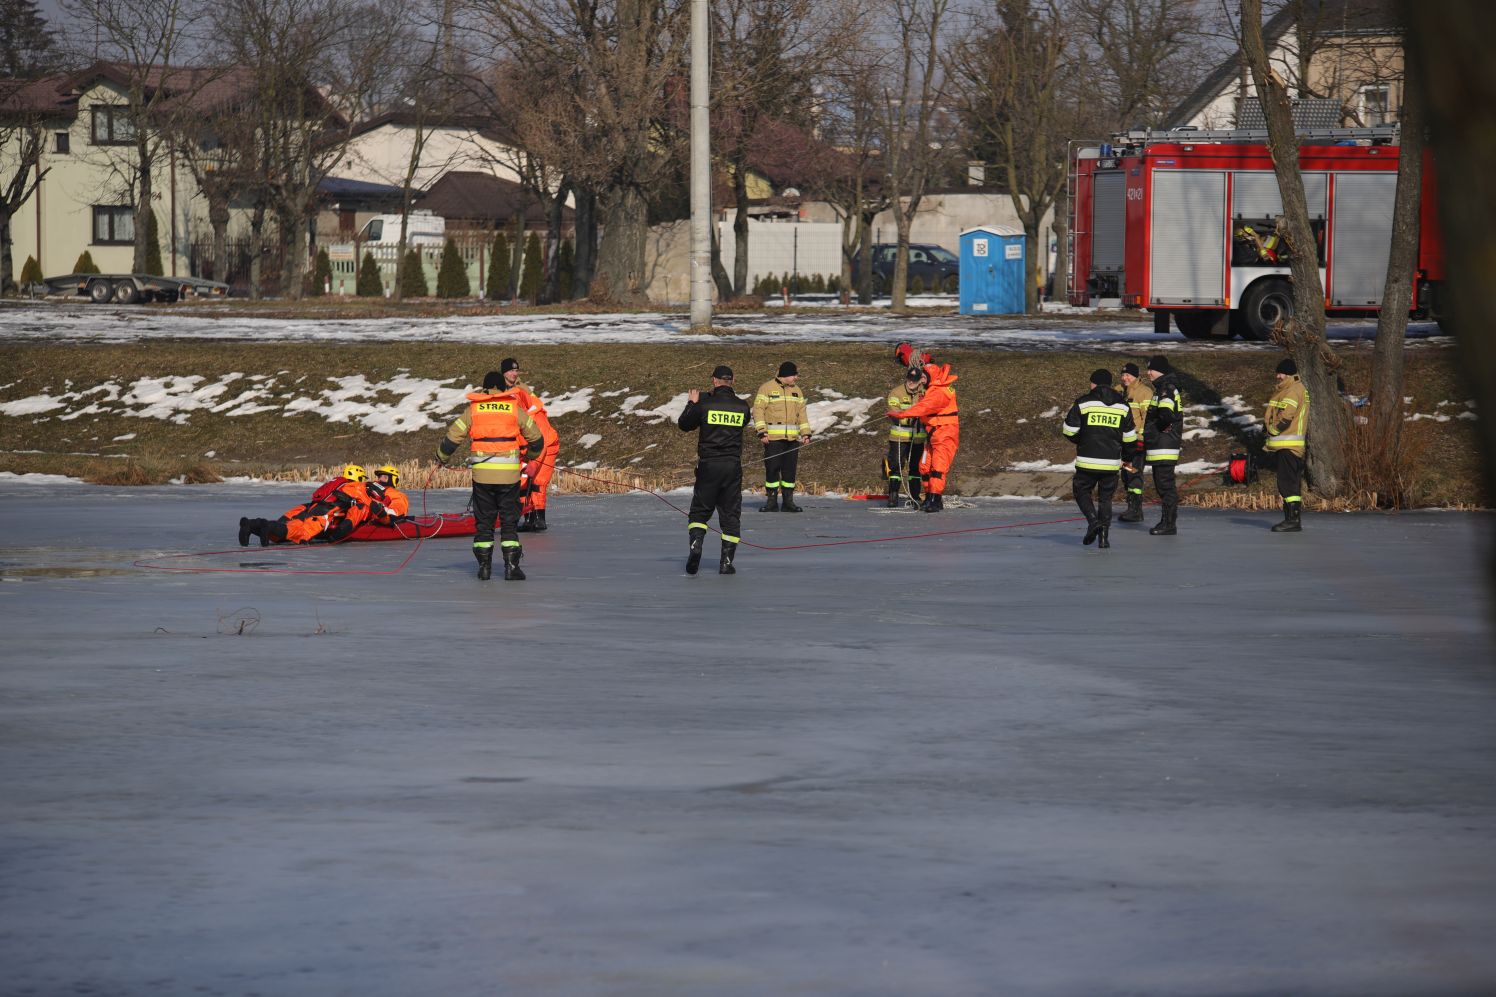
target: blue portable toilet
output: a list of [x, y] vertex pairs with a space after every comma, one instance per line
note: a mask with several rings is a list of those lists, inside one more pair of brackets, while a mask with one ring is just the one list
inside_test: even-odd
[[961, 232], [960, 237], [960, 314], [1022, 314], [1025, 309], [1025, 237], [1020, 229], [1004, 226], [980, 226]]

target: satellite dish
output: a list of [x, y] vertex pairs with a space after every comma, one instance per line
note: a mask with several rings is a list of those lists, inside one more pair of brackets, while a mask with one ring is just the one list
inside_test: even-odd
[[799, 189], [792, 187], [783, 189], [782, 196], [786, 198], [797, 198], [801, 197]]

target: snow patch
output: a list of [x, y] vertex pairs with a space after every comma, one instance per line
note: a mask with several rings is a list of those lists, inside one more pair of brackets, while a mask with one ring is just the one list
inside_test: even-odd
[[578, 438], [577, 444], [584, 449], [589, 449], [601, 441], [604, 438], [599, 434], [591, 433], [587, 433]]
[[1012, 463], [1004, 469], [1017, 472], [1062, 472], [1069, 473], [1075, 470], [1072, 463], [1053, 463], [1043, 460], [1025, 461]]
[[549, 398], [542, 397], [548, 416], [555, 418], [574, 413], [586, 412], [590, 409], [594, 389], [589, 387], [572, 391]]

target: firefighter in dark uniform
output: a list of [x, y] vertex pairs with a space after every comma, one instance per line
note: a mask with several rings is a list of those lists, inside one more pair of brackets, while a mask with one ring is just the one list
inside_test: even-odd
[[1308, 391], [1298, 376], [1295, 360], [1285, 358], [1277, 366], [1275, 373], [1277, 386], [1267, 405], [1264, 417], [1265, 450], [1275, 454], [1277, 486], [1283, 502], [1284, 519], [1270, 528], [1274, 533], [1301, 532], [1302, 488], [1309, 403]]
[[532, 478], [536, 467], [523, 465], [519, 452], [522, 441], [528, 443], [532, 453], [539, 453], [544, 436], [518, 397], [506, 390], [503, 373], [492, 371], [485, 376], [482, 390], [468, 394], [469, 407], [452, 423], [438, 448], [437, 461], [445, 465], [463, 441], [469, 442], [472, 479], [472, 503], [476, 524], [473, 551], [479, 565], [478, 578], [486, 581], [491, 577], [495, 527], [498, 522], [505, 580], [524, 580], [526, 576], [519, 566], [522, 550], [517, 531], [520, 518], [520, 478], [527, 469]]
[[1148, 383], [1140, 377], [1137, 365], [1129, 362], [1123, 365], [1121, 372], [1124, 398], [1128, 404], [1137, 443], [1125, 449], [1121, 477], [1126, 493], [1127, 508], [1117, 520], [1124, 523], [1141, 523], [1143, 519], [1142, 501], [1145, 482], [1145, 458], [1143, 442], [1147, 410], [1154, 393]]
[[[1086, 545], [1096, 542], [1099, 548], [1108, 548], [1113, 496], [1125, 451], [1131, 450], [1137, 436], [1127, 401], [1111, 388], [1112, 378], [1109, 370], [1097, 369], [1090, 377], [1090, 392], [1077, 398], [1062, 424], [1062, 432], [1077, 447], [1072, 485], [1074, 499], [1089, 524], [1083, 540]], [[1099, 490], [1099, 502], [1093, 502], [1093, 493]]]
[[698, 431], [698, 461], [688, 523], [689, 549], [686, 570], [691, 576], [697, 573], [712, 510], [717, 510], [722, 538], [719, 574], [735, 574], [733, 559], [740, 537], [742, 490], [742, 441], [744, 430], [751, 420], [751, 407], [732, 392], [733, 372], [729, 367], [720, 364], [712, 372], [712, 391], [704, 396], [698, 389], [690, 389], [687, 406], [677, 420], [681, 431]]
[[1161, 355], [1149, 358], [1148, 377], [1152, 381], [1153, 397], [1149, 400], [1144, 430], [1145, 463], [1152, 469], [1154, 486], [1161, 500], [1162, 512], [1160, 521], [1149, 530], [1150, 535], [1176, 535], [1177, 528], [1178, 493], [1175, 478], [1175, 471], [1181, 455], [1183, 422], [1182, 398], [1176, 384], [1171, 365], [1167, 358]]

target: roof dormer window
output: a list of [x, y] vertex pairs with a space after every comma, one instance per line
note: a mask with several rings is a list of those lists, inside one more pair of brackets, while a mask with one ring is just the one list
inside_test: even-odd
[[91, 108], [91, 140], [93, 145], [123, 145], [132, 144], [135, 139], [134, 123], [129, 116], [127, 106], [96, 105]]

